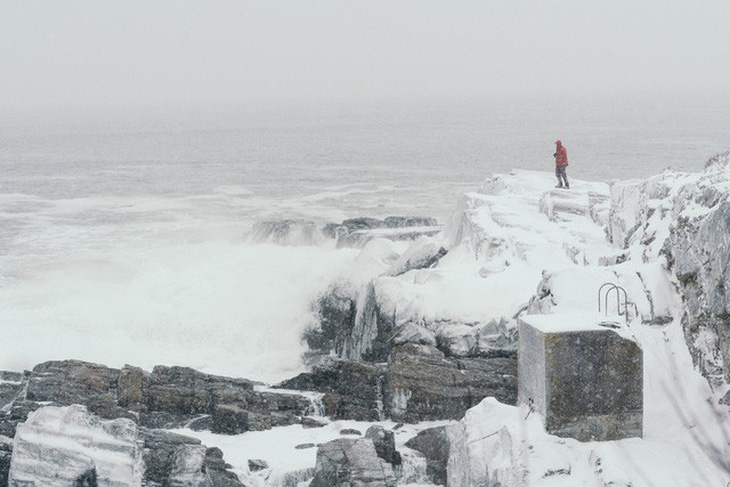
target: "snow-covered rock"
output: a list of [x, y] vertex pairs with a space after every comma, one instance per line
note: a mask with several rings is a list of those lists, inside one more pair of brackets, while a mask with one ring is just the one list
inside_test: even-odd
[[730, 322], [727, 317], [730, 312], [730, 294], [728, 290], [730, 277], [730, 152], [710, 158], [704, 172], [687, 174], [668, 171], [644, 181], [631, 181], [614, 184], [611, 191], [612, 203], [608, 235], [623, 251], [625, 260], [652, 262], [662, 255], [667, 258], [667, 266], [676, 277], [680, 295], [684, 300], [685, 313], [683, 320], [686, 339], [696, 364], [718, 391], [727, 390], [730, 379]]
[[23, 482], [49, 487], [67, 487], [82, 478], [95, 478], [98, 484], [113, 487], [140, 486], [143, 473], [142, 451], [137, 441], [137, 426], [133, 421], [126, 419], [104, 421], [88, 413], [85, 407], [76, 405], [66, 407], [44, 407], [30, 414], [26, 422], [18, 425], [13, 444], [13, 452], [9, 476], [9, 485], [27, 485]]
[[726, 458], [714, 457], [703, 450], [704, 445], [688, 436], [679, 439], [666, 432], [659, 438], [632, 439], [610, 442], [597, 442], [581, 443], [576, 440], [555, 437], [545, 433], [541, 418], [524, 407], [518, 408], [501, 404], [493, 399], [489, 398], [470, 410], [458, 424], [446, 428], [446, 437], [442, 440], [449, 450], [447, 464], [447, 487], [471, 487], [477, 485], [526, 486], [574, 486], [591, 485], [632, 486], [666, 485], [681, 486], [704, 485], [725, 485], [730, 479], [730, 471], [724, 470], [727, 465]]

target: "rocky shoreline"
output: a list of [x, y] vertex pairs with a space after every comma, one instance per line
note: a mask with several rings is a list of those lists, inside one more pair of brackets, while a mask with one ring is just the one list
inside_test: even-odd
[[[187, 367], [157, 365], [150, 371], [128, 365], [118, 368], [74, 360], [44, 362], [25, 372], [0, 372], [0, 485], [25, 486], [24, 478], [43, 479], [63, 462], [63, 480], [37, 480], [39, 485], [249, 486], [233, 469], [219, 446], [169, 430], [238, 435], [291, 427], [322, 428], [329, 422], [352, 419], [369, 425], [361, 430], [341, 429], [341, 438], [293, 446], [316, 452], [316, 462], [280, 477], [275, 485], [324, 487], [341, 485], [394, 486], [414, 481], [445, 485], [520, 485], [523, 480], [582, 475], [613, 486], [623, 474], [598, 467], [614, 453], [600, 445], [579, 445], [546, 435], [530, 412], [514, 407], [517, 396], [517, 318], [523, 313], [595, 313], [595, 292], [604, 282], [616, 282], [627, 290], [626, 318], [648, 358], [645, 403], [653, 416], [645, 419], [653, 447], [677, 456], [676, 439], [662, 437], [675, 420], [684, 425], [688, 413], [723, 425], [717, 401], [730, 403], [730, 356], [728, 324], [730, 265], [727, 242], [730, 201], [730, 153], [713, 160], [702, 175], [666, 173], [642, 182], [585, 183], [582, 190], [543, 192], [543, 175], [522, 173], [494, 177], [477, 193], [463, 195], [454, 219], [437, 239], [429, 229], [410, 236], [410, 225], [435, 223], [425, 219], [350, 220], [326, 227], [325, 237], [363, 246], [350, 275], [342, 276], [312, 304], [319, 323], [304, 332], [309, 371], [272, 386], [243, 379], [206, 374]], [[288, 244], [319, 229], [304, 221], [258, 227], [261, 241]], [[386, 420], [409, 425], [438, 420], [448, 424], [414, 430], [395, 441], [401, 426], [372, 425]], [[704, 456], [702, 465], [722, 478], [730, 464]], [[249, 472], [268, 470], [266, 457], [247, 458]], [[688, 455], [706, 454], [711, 443], [703, 437]], [[684, 382], [692, 382], [692, 393], [669, 395]], [[118, 459], [114, 462], [88, 457], [105, 452]], [[414, 460], [419, 466], [418, 476], [406, 471]], [[391, 227], [399, 230], [388, 236], [377, 233]], [[690, 402], [692, 397], [707, 398], [702, 404]], [[630, 452], [635, 443], [620, 444]]]

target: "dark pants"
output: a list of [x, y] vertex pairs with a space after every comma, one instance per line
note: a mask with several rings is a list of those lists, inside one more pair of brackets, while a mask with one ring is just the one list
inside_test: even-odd
[[567, 166], [565, 165], [555, 165], [555, 173], [558, 180], [558, 186], [569, 188], [569, 185], [566, 172]]

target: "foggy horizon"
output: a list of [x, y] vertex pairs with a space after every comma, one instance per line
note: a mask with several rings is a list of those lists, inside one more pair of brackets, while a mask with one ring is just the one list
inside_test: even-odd
[[59, 4], [48, 2], [0, 2], [0, 58], [4, 73], [0, 80], [0, 110], [7, 113], [76, 109], [109, 110], [293, 105], [384, 102], [394, 103], [467, 103], [471, 101], [588, 98], [609, 99], [618, 98], [691, 100], [697, 98], [730, 99], [730, 62], [729, 4], [707, 1], [690, 4], [582, 2], [571, 0], [553, 4], [460, 2], [455, 5], [429, 1], [385, 2], [225, 2], [207, 3], [76, 2]]

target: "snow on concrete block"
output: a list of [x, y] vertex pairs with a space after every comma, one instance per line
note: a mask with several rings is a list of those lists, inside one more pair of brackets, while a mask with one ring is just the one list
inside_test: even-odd
[[9, 477], [9, 485], [32, 485], [48, 487], [68, 487], [84, 479], [95, 478], [98, 485], [113, 487], [125, 487], [140, 486], [142, 479], [143, 465], [140, 447], [137, 442], [137, 428], [135, 423], [128, 419], [118, 419], [104, 422], [96, 416], [89, 414], [84, 406], [73, 405], [66, 407], [43, 407], [30, 414], [26, 422], [18, 425], [14, 440]]
[[626, 334], [600, 324], [601, 320], [590, 315], [583, 317], [565, 314], [527, 316], [519, 320], [518, 401], [544, 416], [547, 431], [558, 436], [575, 438], [581, 441], [603, 441], [642, 436], [643, 402], [643, 354], [637, 343]]

